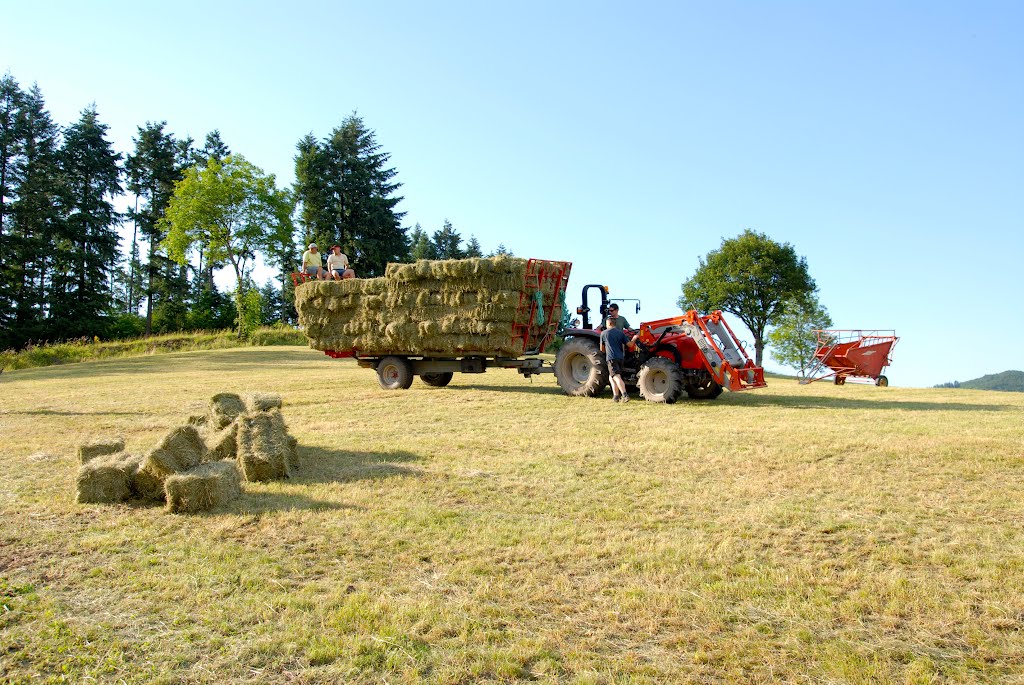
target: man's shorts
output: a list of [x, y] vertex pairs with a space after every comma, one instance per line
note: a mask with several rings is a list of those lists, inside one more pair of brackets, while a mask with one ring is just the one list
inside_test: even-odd
[[609, 371], [610, 376], [621, 375], [622, 373], [622, 360], [618, 359], [607, 359], [607, 363]]
[[317, 275], [319, 272], [319, 267], [315, 266], [306, 266], [304, 270], [306, 274], [313, 275]]

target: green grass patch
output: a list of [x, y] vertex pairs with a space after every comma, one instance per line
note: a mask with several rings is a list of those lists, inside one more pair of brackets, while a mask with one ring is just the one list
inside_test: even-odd
[[[449, 387], [382, 391], [371, 370], [300, 347], [263, 347], [173, 353], [6, 372], [0, 376], [0, 521], [0, 682], [251, 683], [850, 683], [878, 685], [1018, 682], [1024, 669], [1024, 457], [1024, 394], [811, 383], [773, 378], [766, 389], [668, 405], [565, 397], [549, 374], [526, 380], [507, 370], [456, 376]], [[87, 435], [122, 434], [130, 451], [147, 449], [217, 392], [279, 392], [290, 431], [299, 440], [302, 467], [290, 481], [245, 485], [244, 495], [224, 509], [201, 516], [175, 516], [153, 507], [74, 504], [75, 445]]]
[[248, 340], [240, 340], [234, 330], [163, 334], [144, 338], [113, 341], [76, 341], [54, 344], [32, 345], [23, 350], [8, 350], [0, 352], [0, 369], [9, 370], [24, 369], [107, 359], [187, 351], [223, 349], [252, 346], [291, 345], [307, 345], [307, 340], [301, 331], [288, 327], [259, 327]]

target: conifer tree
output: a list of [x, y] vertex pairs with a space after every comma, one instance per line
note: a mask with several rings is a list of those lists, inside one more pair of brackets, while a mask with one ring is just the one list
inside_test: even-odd
[[459, 259], [464, 257], [464, 253], [460, 247], [462, 240], [461, 236], [453, 227], [449, 220], [445, 219], [442, 229], [435, 231], [431, 239], [437, 259]]
[[11, 332], [14, 318], [14, 286], [17, 272], [12, 264], [20, 257], [12, 245], [10, 208], [22, 178], [24, 159], [22, 152], [21, 128], [19, 122], [24, 101], [24, 95], [15, 79], [9, 73], [0, 80], [0, 331], [0, 350], [12, 344], [8, 338]]
[[18, 119], [18, 138], [22, 157], [17, 188], [10, 210], [11, 228], [8, 238], [10, 242], [11, 292], [15, 310], [10, 332], [13, 344], [19, 346], [30, 340], [43, 340], [52, 337], [63, 337], [58, 330], [49, 330], [47, 324], [49, 291], [54, 270], [53, 258], [54, 250], [53, 243], [60, 227], [61, 172], [58, 166], [58, 150], [60, 142], [60, 130], [46, 109], [42, 93], [38, 85], [34, 85], [25, 95]]
[[59, 157], [62, 176], [62, 207], [64, 211], [54, 264], [52, 315], [61, 327], [61, 337], [74, 337], [82, 335], [97, 335], [103, 332], [104, 317], [111, 309], [111, 277], [117, 264], [119, 237], [117, 229], [122, 217], [115, 211], [112, 201], [121, 191], [119, 163], [122, 157], [106, 138], [108, 127], [100, 122], [95, 104], [84, 110], [78, 122], [66, 131]]
[[[164, 214], [176, 182], [181, 179], [183, 150], [172, 134], [164, 132], [166, 122], [150, 123], [138, 128], [138, 135], [134, 138], [135, 150], [128, 158], [126, 165], [130, 189], [142, 202], [142, 207], [129, 213], [148, 244], [146, 288], [146, 335], [153, 331], [154, 311], [166, 303], [171, 308], [182, 308], [187, 297], [188, 283], [181, 276], [180, 267], [168, 259], [160, 246], [165, 235], [159, 223]], [[164, 320], [180, 322], [181, 313], [161, 312]]]
[[299, 141], [297, 148], [295, 193], [301, 208], [299, 214], [305, 241], [326, 245], [339, 244], [361, 276], [381, 276], [388, 261], [402, 261], [408, 257], [409, 247], [405, 229], [399, 225], [404, 214], [394, 209], [402, 198], [393, 196], [401, 185], [393, 180], [398, 171], [387, 167], [390, 155], [381, 151], [373, 131], [367, 128], [359, 116], [352, 114], [326, 140], [319, 142], [310, 134]]

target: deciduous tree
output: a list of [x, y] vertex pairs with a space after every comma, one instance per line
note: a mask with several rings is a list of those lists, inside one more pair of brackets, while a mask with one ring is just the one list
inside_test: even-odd
[[198, 244], [206, 250], [205, 260], [222, 260], [231, 266], [236, 278], [235, 300], [238, 317], [238, 333], [243, 336], [251, 322], [244, 314], [252, 310], [254, 299], [248, 291], [254, 287], [249, 277], [257, 251], [266, 253], [278, 241], [289, 240], [293, 230], [291, 218], [292, 201], [289, 192], [277, 189], [274, 176], [266, 174], [239, 155], [230, 155], [221, 162], [212, 157], [205, 168], [194, 167], [186, 171], [185, 176], [176, 186], [161, 225], [168, 233], [164, 243], [171, 258], [180, 263], [187, 263], [189, 250]]
[[817, 345], [817, 337], [814, 331], [831, 327], [833, 323], [826, 309], [813, 294], [803, 299], [791, 299], [784, 303], [783, 308], [774, 328], [768, 335], [768, 341], [772, 348], [771, 355], [780, 363], [798, 370], [799, 376], [804, 377], [814, 360], [814, 355]]
[[815, 292], [817, 286], [809, 274], [805, 258], [798, 256], [792, 245], [777, 243], [766, 235], [748, 229], [738, 237], [722, 241], [721, 247], [700, 259], [699, 267], [692, 277], [682, 284], [683, 295], [677, 302], [684, 311], [692, 308], [704, 312], [719, 309], [735, 314], [750, 330], [754, 338], [756, 365], [762, 364], [766, 328], [777, 321], [782, 312], [783, 304], [789, 300], [803, 300]]

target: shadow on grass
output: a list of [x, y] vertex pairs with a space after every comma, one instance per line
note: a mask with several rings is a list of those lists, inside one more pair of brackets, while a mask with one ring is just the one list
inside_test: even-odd
[[[208, 350], [190, 350], [93, 360], [26, 369], [8, 370], [0, 376], [0, 382], [18, 380], [32, 374], [44, 374], [49, 377], [70, 379], [146, 372], [157, 366], [161, 372], [174, 372], [178, 370], [194, 371], [206, 369], [221, 371], [228, 369], [233, 372], [263, 369], [291, 362], [302, 363], [324, 360], [322, 353], [304, 347], [291, 345], [280, 345], [255, 348], [228, 348]], [[291, 359], [286, 358], [290, 352], [295, 354]]]
[[493, 392], [516, 393], [551, 394], [563, 394], [560, 388], [556, 386], [538, 385], [532, 384], [527, 380], [520, 385], [489, 385], [480, 383], [451, 385], [443, 390], [450, 391], [473, 390]]
[[155, 415], [155, 412], [143, 411], [58, 411], [46, 409], [40, 409], [38, 410], [16, 411], [8, 411], [0, 410], [0, 415], [23, 415], [46, 416], [128, 416]]
[[784, 396], [759, 395], [755, 392], [736, 394], [726, 393], [716, 401], [732, 404], [759, 407], [773, 407], [799, 409], [852, 409], [884, 411], [1004, 411], [1019, 409], [1013, 405], [997, 404], [947, 402], [899, 401], [880, 399], [861, 399], [834, 397], [788, 395]]
[[298, 484], [309, 483], [344, 483], [365, 480], [380, 480], [396, 477], [418, 477], [421, 472], [417, 469], [402, 465], [422, 459], [417, 455], [404, 451], [375, 452], [352, 450], [323, 449], [300, 446], [300, 467], [290, 482]]

